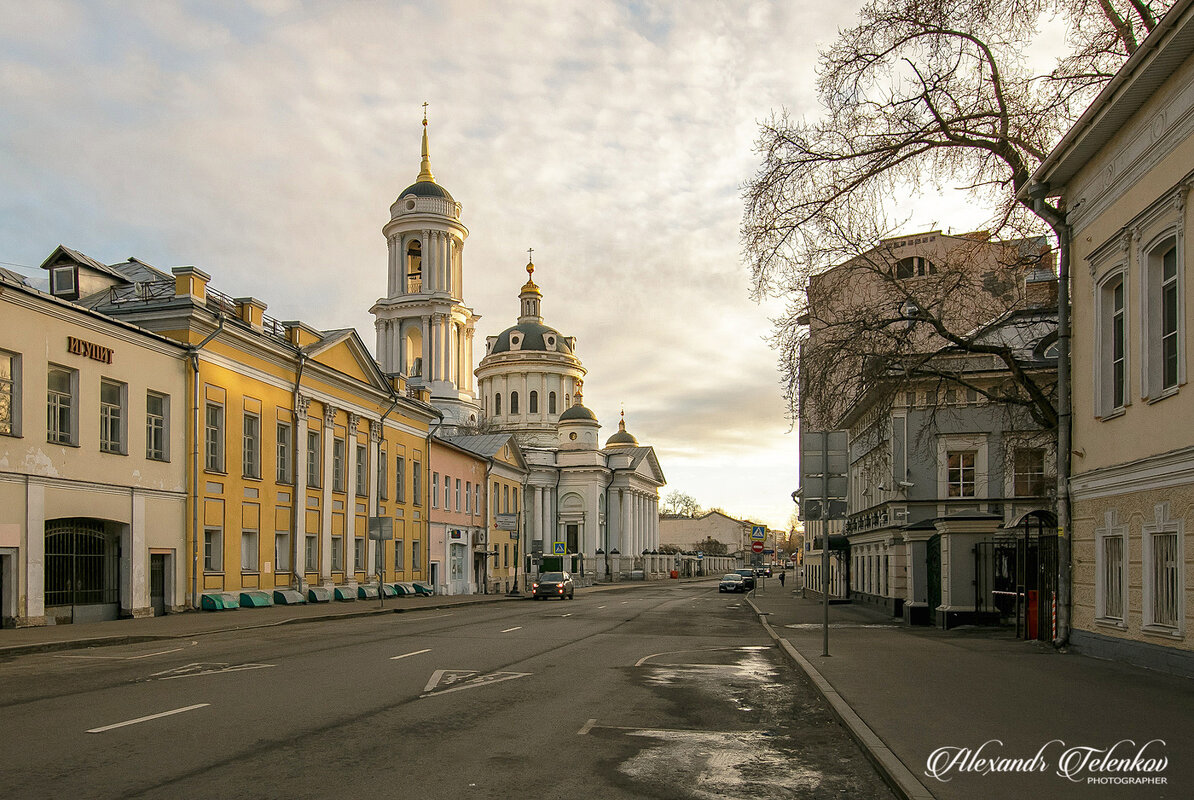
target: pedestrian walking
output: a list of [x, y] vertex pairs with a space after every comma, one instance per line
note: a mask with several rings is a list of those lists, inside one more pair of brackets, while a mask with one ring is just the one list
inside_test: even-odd
[[784, 571], [780, 571], [779, 578], [780, 583], [782, 588], [785, 583], [786, 574]]

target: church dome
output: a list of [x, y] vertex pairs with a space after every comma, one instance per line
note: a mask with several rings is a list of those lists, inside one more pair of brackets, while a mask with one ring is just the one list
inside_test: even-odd
[[569, 347], [566, 338], [554, 329], [537, 322], [527, 321], [508, 328], [498, 335], [489, 353], [507, 352], [515, 350], [520, 351], [555, 352], [572, 355], [572, 351]]
[[606, 443], [606, 447], [617, 446], [637, 446], [638, 443], [635, 437], [626, 430], [623, 411], [623, 415], [619, 422], [619, 430], [608, 439]]
[[437, 197], [442, 198], [451, 202], [455, 202], [454, 199], [446, 189], [434, 181], [424, 180], [419, 180], [402, 191], [399, 195], [399, 199], [409, 195], [414, 195], [418, 197]]
[[560, 422], [565, 422], [571, 420], [588, 420], [597, 423], [597, 419], [592, 411], [578, 402], [562, 412], [559, 418]]

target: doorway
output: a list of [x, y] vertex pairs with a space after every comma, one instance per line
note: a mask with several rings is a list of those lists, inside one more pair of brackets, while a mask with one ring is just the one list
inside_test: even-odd
[[48, 625], [117, 619], [120, 611], [120, 537], [101, 520], [76, 518], [46, 521], [45, 526], [45, 582], [45, 612]]
[[163, 554], [150, 553], [150, 602], [154, 616], [164, 616], [166, 612], [166, 564], [167, 556]]

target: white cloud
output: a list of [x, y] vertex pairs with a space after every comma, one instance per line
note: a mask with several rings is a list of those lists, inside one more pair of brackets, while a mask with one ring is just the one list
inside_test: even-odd
[[466, 250], [466, 299], [482, 316], [480, 337], [513, 324], [527, 247], [534, 247], [547, 322], [577, 339], [588, 370], [584, 398], [612, 435], [623, 401], [632, 433], [659, 448], [668, 478], [702, 503], [783, 525], [795, 479], [795, 442], [784, 419], [766, 312], [747, 300], [747, 277], [739, 262], [740, 186], [754, 170], [756, 123], [781, 104], [813, 116], [815, 48], [852, 20], [852, 4], [543, 2], [539, 3], [260, 3], [252, 5], [39, 3], [36, 15], [0, 5], [0, 146], [14, 163], [0, 166], [0, 260], [36, 265], [60, 242], [111, 262], [133, 254], [159, 266], [195, 263], [211, 273], [216, 289], [266, 300], [271, 315], [327, 327], [355, 325], [372, 345], [371, 303], [384, 291], [385, 245], [380, 232], [390, 204], [418, 171], [421, 102], [430, 101], [432, 163], [437, 179], [461, 201], [471, 234]]

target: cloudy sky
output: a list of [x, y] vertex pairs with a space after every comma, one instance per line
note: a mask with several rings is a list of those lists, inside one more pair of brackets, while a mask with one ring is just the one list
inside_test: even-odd
[[278, 319], [300, 319], [321, 328], [356, 327], [369, 347], [375, 345], [369, 306], [385, 291], [386, 244], [380, 232], [396, 194], [418, 174], [422, 103], [429, 102], [432, 168], [437, 178], [461, 203], [470, 235], [465, 251], [465, 299], [480, 315], [479, 338], [514, 324], [528, 247], [533, 248], [546, 322], [576, 339], [586, 369], [585, 400], [611, 435], [624, 404], [629, 431], [657, 448], [671, 490], [685, 491], [706, 506], [785, 528], [797, 482], [796, 440], [785, 419], [774, 355], [765, 340], [778, 307], [753, 304], [740, 252], [741, 187], [754, 171], [757, 124], [780, 106], [813, 117], [816, 50], [852, 22], [858, 2], [629, 1], [461, 2], [224, 2], [0, 0], [0, 264], [36, 268], [59, 242], [110, 264], [132, 255], [161, 268], [191, 263], [213, 275], [213, 286], [230, 295], [260, 297]]

